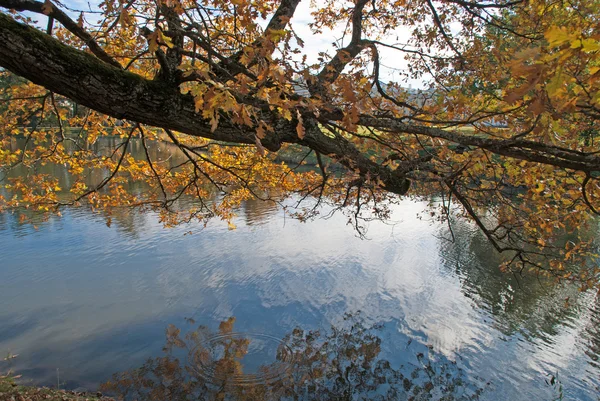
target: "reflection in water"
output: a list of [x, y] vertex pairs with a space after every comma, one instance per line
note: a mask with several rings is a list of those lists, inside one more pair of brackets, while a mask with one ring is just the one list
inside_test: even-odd
[[[247, 364], [252, 365], [253, 348], [264, 351], [264, 337], [234, 333], [234, 317], [220, 323], [218, 333], [212, 333], [206, 327], [201, 326], [182, 337], [179, 329], [169, 325], [164, 356], [149, 360], [141, 367], [114, 375], [112, 380], [102, 385], [102, 389], [129, 400], [262, 400], [477, 400], [484, 390], [469, 382], [461, 369], [453, 362], [441, 360], [432, 361], [433, 354], [416, 353], [413, 364], [395, 367], [381, 356], [380, 326], [367, 326], [359, 316], [345, 315], [345, 325], [331, 328], [327, 333], [294, 329], [276, 346], [269, 362], [258, 367], [255, 373], [247, 373]], [[258, 358], [265, 361], [264, 355]]]
[[[7, 199], [14, 195], [2, 185], [10, 178], [19, 177], [35, 174], [43, 174], [57, 179], [59, 200], [68, 201], [72, 196], [68, 189], [72, 187], [73, 178], [66, 165], [49, 163], [45, 163], [33, 168], [20, 164], [8, 171], [8, 175], [0, 170], [0, 195]], [[163, 167], [176, 169], [188, 160], [178, 147], [169, 142], [157, 141], [147, 141], [148, 156]], [[107, 225], [111, 225], [113, 221], [118, 222], [118, 228], [136, 237], [136, 229], [143, 225], [143, 221], [139, 217], [139, 213], [134, 213], [129, 209], [105, 209], [96, 211], [102, 214]], [[240, 208], [248, 225], [258, 224], [267, 217], [277, 212], [278, 207], [275, 202], [250, 199], [243, 202]], [[93, 150], [95, 154], [108, 154], [121, 143], [122, 139], [118, 137], [107, 136], [98, 138], [92, 146], [86, 140], [76, 146], [83, 146], [82, 150]], [[11, 211], [19, 223], [27, 222], [36, 225], [42, 224], [50, 216], [31, 209], [20, 208]], [[89, 188], [95, 187], [112, 172], [100, 169], [90, 170], [86, 168], [84, 173], [85, 183]], [[170, 206], [173, 212], [188, 210], [199, 205], [197, 198], [188, 195], [184, 195]], [[129, 143], [128, 148], [129, 154], [136, 160], [146, 160], [146, 151], [140, 139], [132, 139]], [[127, 180], [120, 183], [128, 194], [140, 195], [149, 188], [142, 182]], [[219, 196], [214, 187], [207, 185], [206, 189], [210, 197], [204, 200], [204, 204], [211, 205]], [[25, 147], [25, 138], [15, 138], [8, 147], [13, 152]], [[71, 142], [64, 142], [68, 151], [80, 150]], [[0, 226], [5, 223], [5, 214], [0, 213]], [[109, 188], [105, 187], [98, 192], [107, 193]], [[260, 194], [267, 198], [266, 194]]]
[[[509, 336], [518, 332], [534, 338], [544, 338], [556, 335], [558, 327], [571, 324], [578, 315], [579, 309], [584, 306], [577, 304], [578, 292], [576, 286], [558, 285], [551, 280], [540, 277], [534, 273], [519, 275], [502, 273], [499, 269], [491, 269], [486, 266], [500, 266], [502, 259], [485, 238], [475, 227], [463, 221], [453, 221], [454, 234], [459, 238], [454, 244], [443, 240], [441, 252], [444, 256], [444, 266], [461, 278], [462, 291], [479, 307], [486, 310], [495, 317], [497, 328], [504, 334]], [[575, 304], [568, 308], [570, 300]]]
[[[69, 171], [67, 164], [44, 163], [31, 166], [19, 164], [12, 168], [8, 172], [0, 171], [0, 196], [9, 199], [15, 194], [4, 186], [11, 178], [20, 177], [25, 177], [37, 174], [47, 175], [57, 179], [57, 184], [60, 189], [57, 193], [59, 201], [70, 201], [73, 195], [69, 190], [73, 183], [73, 176]], [[157, 163], [166, 168], [174, 168], [182, 164], [186, 159], [179, 148], [169, 142], [155, 141], [148, 141], [147, 148], [149, 157]], [[94, 144], [84, 141], [73, 142], [65, 140], [64, 145], [68, 152], [79, 150], [90, 150], [99, 155], [109, 155], [123, 140], [117, 136], [99, 137]], [[120, 223], [118, 227], [134, 236], [136, 228], [142, 224], [138, 214], [125, 209], [100, 210], [107, 225], [112, 224], [113, 218]], [[18, 208], [11, 211], [18, 223], [27, 222], [37, 226], [53, 216], [38, 211], [24, 208]], [[106, 169], [90, 169], [86, 167], [83, 174], [88, 189], [95, 187], [112, 172]], [[129, 142], [128, 147], [129, 154], [136, 160], [141, 160], [146, 158], [145, 150], [141, 139], [134, 139]], [[142, 182], [129, 180], [121, 182], [127, 193], [137, 195], [142, 193], [149, 188]], [[12, 153], [24, 149], [26, 138], [13, 138], [8, 147]], [[173, 205], [174, 209], [179, 210], [192, 206], [190, 197]], [[0, 213], [0, 225], [5, 224], [6, 214]], [[108, 193], [108, 187], [105, 187], [98, 192], [103, 193]], [[132, 219], [138, 219], [136, 224]], [[19, 231], [18, 227], [12, 227]]]
[[[246, 201], [238, 211], [237, 230], [229, 231], [221, 222], [210, 222], [207, 226], [190, 224], [165, 231], [155, 213], [116, 209], [103, 216], [82, 208], [65, 209], [62, 217], [52, 216], [47, 220], [26, 210], [0, 216], [0, 353], [19, 353], [14, 368], [36, 384], [54, 384], [58, 367], [67, 387], [83, 386], [92, 389], [116, 370], [127, 370], [161, 353], [164, 326], [187, 315], [210, 328], [205, 337], [218, 331], [219, 322], [236, 315], [236, 331], [263, 333], [235, 346], [246, 347], [244, 372], [260, 373], [259, 366], [274, 360], [278, 343], [265, 339], [282, 338], [297, 354], [314, 356], [315, 371], [294, 358], [295, 371], [308, 375], [294, 378], [293, 389], [317, 396], [317, 388], [336, 397], [343, 393], [347, 358], [366, 371], [349, 370], [347, 375], [365, 386], [385, 379], [386, 386], [364, 392], [371, 397], [395, 389], [401, 393], [415, 368], [423, 378], [429, 364], [437, 375], [450, 370], [449, 382], [432, 382], [435, 389], [459, 379], [484, 390], [480, 399], [551, 399], [554, 391], [544, 381], [557, 373], [565, 390], [565, 399], [595, 400], [600, 380], [600, 303], [598, 296], [531, 276], [516, 277], [498, 272], [499, 257], [471, 224], [455, 221], [454, 243], [440, 238], [449, 237], [446, 226], [415, 218], [427, 208], [427, 203], [404, 200], [394, 207], [392, 225], [371, 222], [368, 240], [357, 239], [342, 215], [305, 224], [289, 219], [270, 202]], [[158, 143], [151, 146], [152, 155], [176, 166], [178, 154]], [[340, 316], [360, 310], [365, 322], [353, 333]], [[226, 343], [216, 342], [207, 357], [224, 356]], [[169, 358], [180, 358], [182, 373], [187, 365], [180, 349], [174, 349]], [[223, 364], [219, 369], [234, 373], [243, 366]], [[69, 177], [59, 170], [46, 172], [67, 181]], [[368, 329], [374, 322], [383, 322], [376, 335]], [[32, 219], [34, 225], [22, 224], [19, 212]], [[370, 359], [366, 366], [356, 353], [365, 351]], [[424, 395], [426, 382], [412, 383], [411, 392], [418, 385]], [[339, 388], [325, 379], [341, 376]], [[318, 335], [314, 331], [331, 326], [337, 329]], [[308, 377], [318, 376], [315, 386], [310, 387]], [[368, 332], [380, 339], [366, 341]], [[363, 340], [376, 345], [358, 346]], [[133, 153], [142, 151], [132, 142]]]

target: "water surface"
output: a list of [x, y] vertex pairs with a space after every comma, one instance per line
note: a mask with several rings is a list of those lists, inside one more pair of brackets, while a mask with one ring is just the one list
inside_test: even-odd
[[[562, 385], [565, 399], [596, 400], [600, 385], [600, 301], [597, 295], [527, 277], [519, 278], [498, 272], [500, 259], [472, 225], [455, 221], [455, 242], [450, 241], [446, 226], [420, 217], [427, 214], [427, 203], [408, 199], [395, 207], [392, 222], [370, 224], [367, 239], [360, 239], [342, 216], [302, 223], [285, 217], [282, 210], [262, 202], [246, 202], [238, 213], [237, 230], [229, 231], [225, 222], [213, 221], [205, 228], [190, 225], [164, 230], [155, 214], [123, 211], [114, 214], [109, 228], [104, 217], [84, 209], [66, 209], [62, 217], [23, 226], [17, 214], [0, 214], [0, 352], [18, 354], [10, 366], [31, 383], [56, 385], [57, 378], [62, 387], [94, 389], [115, 372], [139, 367], [147, 358], [161, 356], [168, 324], [184, 327], [186, 317], [216, 332], [220, 323], [235, 316], [235, 330], [283, 338], [297, 327], [308, 330], [345, 326], [344, 313], [358, 314], [365, 325], [380, 323], [381, 355], [394, 366], [419, 364], [418, 355], [425, 354], [431, 363], [456, 366], [473, 388], [484, 388], [481, 399], [520, 400], [551, 399], [559, 394], [558, 386], [545, 383], [555, 376]], [[263, 364], [260, 351], [254, 365]]]

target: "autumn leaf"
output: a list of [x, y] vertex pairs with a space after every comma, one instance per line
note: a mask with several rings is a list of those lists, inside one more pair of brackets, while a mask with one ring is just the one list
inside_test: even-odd
[[260, 123], [256, 129], [256, 136], [258, 139], [262, 139], [265, 138], [266, 134], [265, 129], [262, 123]]
[[530, 104], [528, 108], [528, 110], [534, 114], [534, 115], [538, 115], [544, 112], [545, 108], [545, 105], [544, 100], [542, 96], [537, 96]]
[[297, 110], [297, 115], [298, 123], [296, 127], [296, 131], [298, 136], [300, 139], [304, 139], [305, 135], [305, 130], [301, 113]]
[[544, 36], [548, 42], [551, 47], [559, 46], [565, 43], [570, 42], [575, 39], [575, 36], [569, 33], [565, 27], [552, 26], [545, 32]]
[[268, 34], [269, 38], [274, 42], [277, 42], [281, 40], [287, 33], [287, 31], [285, 30], [269, 30]]
[[211, 132], [215, 132], [218, 126], [219, 122], [219, 117], [218, 113], [215, 113], [211, 119], [210, 124], [210, 128]]
[[168, 46], [166, 47], [173, 48], [174, 46], [174, 45], [171, 39], [162, 32], [163, 31], [157, 30], [158, 34], [162, 42], [166, 44]]
[[589, 53], [594, 52], [600, 50], [600, 42], [596, 40], [592, 39], [585, 39], [581, 41], [581, 47], [584, 52]]
[[152, 53], [156, 52], [158, 48], [158, 31], [154, 31], [147, 37], [148, 43], [148, 50]]
[[44, 2], [41, 8], [42, 8], [42, 11], [45, 15], [49, 15], [53, 10], [53, 6], [50, 0], [44, 0]]
[[255, 143], [257, 148], [257, 152], [261, 157], [265, 155], [266, 153], [266, 151], [260, 140], [259, 136], [257, 134], [255, 137]]
[[122, 28], [125, 28], [133, 24], [133, 20], [129, 13], [127, 9], [123, 8], [122, 8], [119, 14], [118, 21]]

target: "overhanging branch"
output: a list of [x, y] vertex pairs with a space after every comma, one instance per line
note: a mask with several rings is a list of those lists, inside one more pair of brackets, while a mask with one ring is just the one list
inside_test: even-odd
[[[101, 60], [118, 68], [123, 68], [116, 60], [106, 53], [86, 30], [81, 27], [66, 14], [55, 6], [51, 4], [51, 11], [47, 16], [57, 20], [67, 29], [85, 43], [93, 54]], [[9, 9], [13, 9], [17, 11], [28, 11], [40, 14], [45, 14], [43, 9], [44, 3], [33, 0], [0, 0], [0, 6]]]
[[[255, 131], [252, 127], [237, 125], [225, 118], [221, 119], [218, 128], [212, 131], [210, 122], [196, 112], [193, 96], [181, 94], [178, 87], [161, 81], [151, 81], [132, 73], [107, 65], [88, 53], [67, 46], [34, 28], [21, 24], [4, 14], [0, 15], [0, 65], [21, 76], [90, 108], [113, 117], [177, 131], [194, 136], [225, 142], [255, 144]], [[315, 118], [308, 114], [303, 118], [307, 136], [300, 140], [295, 132], [297, 121], [288, 121], [272, 113], [270, 122], [275, 130], [260, 141], [267, 150], [277, 151], [283, 143], [297, 143], [337, 159], [341, 164], [366, 176], [379, 178], [390, 192], [403, 194], [409, 189], [403, 171], [396, 172], [379, 164], [360, 152], [351, 142], [340, 136], [332, 138], [323, 134]]]

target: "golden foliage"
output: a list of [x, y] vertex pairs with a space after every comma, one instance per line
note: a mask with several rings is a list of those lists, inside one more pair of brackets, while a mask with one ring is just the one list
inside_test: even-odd
[[[26, 208], [43, 212], [58, 212], [62, 206], [84, 204], [104, 212], [122, 206], [158, 209], [166, 226], [195, 219], [222, 218], [233, 230], [235, 209], [251, 197], [280, 204], [287, 198], [317, 200], [298, 208], [296, 216], [305, 219], [318, 214], [318, 205], [327, 201], [336, 209], [347, 209], [353, 226], [362, 230], [362, 219], [389, 217], [389, 204], [411, 187], [413, 195], [442, 198], [440, 218], [448, 219], [455, 202], [497, 248], [513, 259], [507, 266], [518, 272], [531, 269], [554, 277], [578, 281], [583, 288], [598, 284], [600, 271], [594, 263], [596, 243], [584, 233], [594, 230], [600, 195], [597, 133], [600, 116], [600, 8], [595, 0], [469, 2], [446, 0], [324, 2], [313, 6], [308, 26], [314, 36], [335, 28], [344, 36], [331, 51], [319, 49], [316, 61], [297, 32], [302, 23], [294, 16], [298, 1], [212, 0], [136, 0], [128, 2], [105, 0], [95, 15], [80, 11], [77, 22], [55, 15], [60, 24], [49, 32], [63, 44], [95, 55], [100, 63], [109, 63], [136, 75], [143, 84], [158, 82], [173, 96], [158, 109], [172, 120], [158, 127], [145, 125], [135, 104], [142, 95], [122, 99], [124, 112], [106, 115], [79, 105], [72, 99], [87, 101], [85, 89], [39, 87], [4, 70], [0, 74], [0, 167], [4, 173], [0, 209]], [[396, 82], [382, 83], [384, 65], [405, 66], [403, 77], [430, 81], [428, 89], [410, 90]], [[47, 1], [37, 8], [19, 0], [0, 0], [0, 7], [50, 14], [59, 6]], [[168, 128], [185, 113], [192, 113], [203, 129], [195, 131], [184, 126], [179, 133]], [[9, 10], [14, 19], [33, 26], [30, 17]], [[572, 240], [560, 242], [564, 231], [576, 231]], [[171, 155], [163, 158], [159, 148], [172, 146]], [[62, 181], [53, 175], [59, 166], [66, 178]], [[112, 84], [89, 72], [103, 86]], [[66, 99], [58, 93], [76, 94]]]

